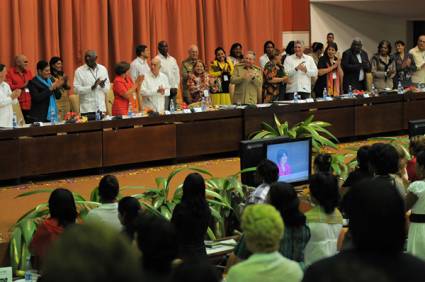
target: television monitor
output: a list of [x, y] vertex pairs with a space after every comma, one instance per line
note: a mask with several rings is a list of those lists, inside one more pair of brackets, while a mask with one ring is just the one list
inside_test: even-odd
[[[263, 159], [268, 159], [276, 163], [279, 169], [279, 180], [297, 185], [308, 183], [311, 173], [311, 159], [312, 151], [310, 138], [304, 138], [292, 139], [285, 137], [279, 137], [277, 138], [241, 141], [240, 155], [241, 169], [252, 167], [256, 167]], [[255, 172], [250, 173], [243, 173], [241, 177], [242, 179], [242, 183], [254, 187], [259, 185], [259, 179], [255, 176]]]

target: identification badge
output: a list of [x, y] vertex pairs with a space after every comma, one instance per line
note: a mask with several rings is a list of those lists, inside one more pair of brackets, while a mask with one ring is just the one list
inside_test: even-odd
[[332, 77], [333, 80], [336, 80], [337, 79], [337, 75], [336, 72], [333, 72]]
[[24, 91], [25, 92], [29, 93], [30, 92], [28, 88], [25, 88]]
[[204, 98], [205, 97], [209, 97], [209, 89], [208, 91], [207, 89], [203, 91]]
[[229, 79], [228, 75], [224, 75], [223, 77], [223, 81], [229, 81]]

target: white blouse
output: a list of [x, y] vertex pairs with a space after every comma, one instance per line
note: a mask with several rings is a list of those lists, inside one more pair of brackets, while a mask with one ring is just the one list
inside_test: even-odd
[[10, 127], [10, 129], [13, 125], [13, 108], [12, 104], [16, 104], [17, 103], [17, 99], [12, 99], [11, 96], [12, 92], [10, 87], [6, 82], [2, 82], [0, 85], [0, 127]]

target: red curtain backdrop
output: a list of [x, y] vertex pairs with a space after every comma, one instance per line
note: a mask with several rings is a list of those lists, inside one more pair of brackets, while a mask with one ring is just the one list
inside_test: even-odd
[[0, 18], [1, 33], [0, 62], [9, 66], [13, 64], [14, 56], [22, 53], [28, 57], [31, 69], [35, 71], [36, 62], [41, 59], [49, 60], [51, 56], [59, 55], [64, 59], [65, 72], [72, 77], [75, 68], [82, 64], [85, 50], [92, 49], [97, 51], [98, 61], [109, 69], [111, 80], [113, 76], [113, 64], [122, 60], [131, 61], [134, 57], [134, 46], [143, 43], [150, 48], [152, 57], [157, 54], [157, 43], [161, 40], [168, 41], [170, 54], [180, 63], [187, 55], [188, 46], [195, 43], [199, 46], [201, 58], [207, 63], [214, 58], [214, 49], [220, 45], [228, 52], [231, 44], [237, 41], [243, 45], [244, 51], [253, 50], [257, 53], [257, 60], [263, 52], [263, 43], [267, 40], [272, 40], [281, 48], [281, 31], [297, 31], [310, 29], [308, 0], [1, 0], [0, 7], [2, 14]]

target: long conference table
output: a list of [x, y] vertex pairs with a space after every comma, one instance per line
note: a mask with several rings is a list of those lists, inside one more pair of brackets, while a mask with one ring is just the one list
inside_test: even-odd
[[0, 180], [12, 179], [61, 172], [110, 167], [127, 164], [141, 163], [149, 161], [188, 158], [196, 156], [237, 151], [241, 140], [246, 139], [253, 132], [261, 129], [261, 122], [273, 123], [274, 114], [291, 125], [305, 119], [313, 113], [316, 120], [328, 121], [333, 125], [328, 129], [338, 138], [359, 136], [398, 131], [407, 129], [409, 120], [425, 118], [425, 93], [407, 93], [403, 95], [390, 95], [375, 97], [348, 99], [284, 105], [273, 105], [268, 107], [220, 110], [185, 114], [177, 114], [104, 121], [95, 121], [84, 123], [10, 129], [0, 131]]

